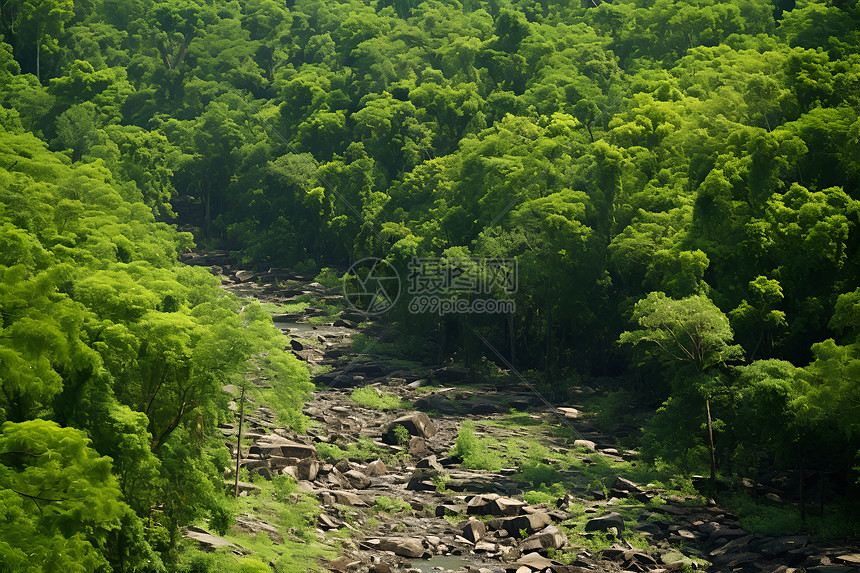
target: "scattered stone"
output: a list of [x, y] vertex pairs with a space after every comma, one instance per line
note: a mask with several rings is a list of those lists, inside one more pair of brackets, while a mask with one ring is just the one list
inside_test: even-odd
[[420, 540], [413, 538], [401, 538], [393, 537], [381, 539], [379, 544], [379, 548], [384, 551], [392, 551], [397, 555], [402, 557], [421, 558], [430, 556], [423, 546]]
[[[761, 554], [769, 556], [776, 556], [784, 554], [796, 549], [804, 547], [808, 544], [809, 539], [807, 535], [799, 535], [795, 536], [790, 536], [780, 537], [759, 546], [758, 550]], [[857, 564], [860, 565], [860, 560]]]
[[403, 426], [411, 436], [416, 436], [424, 438], [429, 438], [436, 434], [437, 430], [435, 426], [425, 412], [412, 412], [398, 418], [389, 424], [383, 433], [383, 441], [388, 444], [398, 445], [398, 440], [394, 430], [398, 426]]
[[275, 434], [271, 434], [257, 440], [254, 444], [259, 449], [261, 454], [271, 456], [280, 456], [290, 458], [290, 457], [302, 459], [310, 457], [316, 456], [316, 450], [313, 446], [296, 442]]
[[296, 467], [296, 476], [298, 480], [311, 481], [315, 480], [319, 472], [319, 463], [317, 459], [310, 457], [299, 461]]
[[337, 319], [333, 324], [334, 327], [340, 327], [353, 329], [357, 327], [357, 323], [353, 321], [345, 319]]
[[505, 517], [510, 516], [516, 516], [523, 512], [523, 508], [528, 505], [526, 502], [493, 494], [487, 494], [475, 496], [468, 503], [467, 513], [471, 515], [486, 515], [501, 516]]
[[515, 562], [515, 565], [520, 565], [528, 567], [533, 570], [544, 571], [554, 565], [559, 565], [560, 563], [556, 561], [553, 561], [535, 552], [531, 552], [524, 555]]
[[738, 566], [746, 563], [761, 562], [761, 555], [754, 552], [742, 552], [740, 553], [732, 553], [719, 556], [713, 559], [714, 564], [733, 569]]
[[435, 517], [444, 517], [447, 515], [451, 516], [455, 515], [459, 515], [467, 512], [467, 506], [460, 504], [441, 504], [436, 507], [435, 512]]
[[472, 378], [472, 374], [469, 369], [455, 366], [447, 366], [433, 371], [431, 375], [434, 381], [445, 385], [468, 381]]
[[520, 550], [524, 553], [546, 549], [561, 549], [567, 542], [567, 536], [555, 526], [548, 526], [542, 531], [527, 538], [520, 546]]
[[526, 536], [543, 529], [543, 528], [552, 524], [552, 519], [547, 513], [539, 512], [500, 520], [493, 520], [501, 526], [497, 529], [504, 529], [513, 537], [521, 537], [521, 531], [525, 531]]
[[746, 548], [749, 542], [755, 537], [752, 534], [734, 539], [711, 551], [709, 555], [712, 557], [716, 557], [730, 553], [734, 553], [743, 548]]
[[660, 528], [654, 523], [644, 523], [636, 527], [636, 531], [643, 534], [656, 536], [661, 534]]
[[565, 418], [570, 419], [578, 419], [581, 415], [578, 409], [570, 407], [557, 407], [556, 410], [558, 410]]
[[486, 532], [486, 527], [483, 522], [475, 520], [470, 520], [462, 527], [462, 536], [466, 539], [473, 543], [477, 543], [482, 538]]
[[433, 394], [428, 396], [423, 396], [414, 402], [414, 407], [418, 410], [426, 412], [433, 411], [443, 414], [456, 414], [460, 412], [460, 408], [458, 402], [442, 395]]
[[367, 489], [371, 484], [371, 480], [362, 472], [353, 469], [348, 471], [343, 474], [348, 480], [352, 487], [356, 489]]
[[241, 283], [250, 281], [256, 278], [258, 276], [255, 272], [247, 270], [240, 270], [235, 273], [235, 277], [237, 281]]
[[417, 468], [427, 468], [434, 469], [440, 471], [444, 470], [440, 464], [439, 464], [435, 455], [431, 455], [424, 458], [419, 461], [416, 465]]
[[620, 533], [625, 528], [623, 519], [621, 515], [615, 512], [614, 512], [592, 519], [587, 522], [585, 529], [586, 532], [597, 531], [606, 531], [610, 528], [615, 527]]
[[369, 505], [359, 496], [350, 492], [339, 490], [320, 490], [318, 494], [323, 505], [331, 505], [336, 504], [359, 507]]
[[631, 493], [641, 493], [642, 491], [638, 485], [631, 481], [626, 479], [619, 476], [615, 480], [610, 488]]
[[203, 529], [198, 527], [190, 526], [186, 531], [185, 536], [198, 542], [203, 550], [208, 551], [213, 551], [218, 548], [223, 547], [229, 547], [239, 549], [237, 545], [222, 537], [214, 535]]
[[343, 458], [339, 460], [334, 464], [335, 468], [342, 473], [345, 473], [353, 469], [353, 468], [350, 462], [347, 458]]
[[422, 459], [421, 458], [429, 457], [431, 453], [427, 446], [424, 438], [419, 436], [411, 436], [408, 447], [408, 453], [414, 458]]
[[352, 566], [353, 568], [355, 562], [346, 556], [343, 556], [329, 562], [326, 566], [328, 570], [337, 573], [347, 573]]
[[583, 439], [575, 440], [573, 444], [574, 448], [583, 447], [587, 449], [592, 452], [596, 452], [596, 446], [595, 442], [588, 440]]
[[406, 486], [406, 490], [417, 491], [436, 491], [436, 485], [433, 481], [433, 479], [443, 474], [437, 470], [422, 468], [418, 468], [413, 474]]
[[270, 524], [259, 520], [250, 515], [246, 514], [235, 518], [234, 528], [247, 533], [255, 535], [260, 532], [265, 532], [274, 543], [283, 543], [283, 536], [277, 528]]
[[379, 459], [369, 463], [365, 471], [366, 475], [371, 476], [381, 476], [387, 474], [387, 469], [384, 463]]
[[853, 553], [851, 554], [847, 554], [835, 557], [838, 563], [843, 563], [849, 565], [860, 567], [860, 553]]

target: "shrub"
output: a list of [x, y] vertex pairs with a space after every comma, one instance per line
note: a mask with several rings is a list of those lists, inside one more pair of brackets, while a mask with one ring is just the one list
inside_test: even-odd
[[474, 432], [474, 424], [468, 420], [463, 422], [455, 441], [455, 446], [451, 453], [455, 455], [463, 458], [463, 466], [472, 469], [482, 469], [492, 471], [499, 471], [502, 466], [501, 455], [491, 452], [486, 442], [477, 436]]

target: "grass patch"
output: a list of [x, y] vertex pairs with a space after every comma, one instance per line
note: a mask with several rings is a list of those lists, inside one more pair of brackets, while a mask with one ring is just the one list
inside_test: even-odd
[[309, 306], [309, 302], [298, 302], [281, 304], [281, 303], [264, 302], [253, 298], [248, 299], [258, 303], [263, 311], [271, 314], [294, 313], [299, 313]]
[[506, 429], [521, 428], [530, 428], [540, 426], [546, 426], [547, 430], [549, 427], [543, 420], [534, 418], [529, 414], [525, 412], [519, 412], [514, 409], [503, 419], [499, 420], [488, 420], [486, 424]]
[[536, 504], [545, 503], [552, 504], [567, 493], [567, 490], [562, 483], [558, 482], [551, 484], [541, 483], [537, 488], [523, 493], [523, 499], [530, 504]]
[[[309, 496], [296, 493], [295, 483], [287, 476], [276, 476], [269, 482], [261, 478], [253, 480], [261, 488], [260, 495], [230, 499], [227, 503], [230, 515], [249, 514], [276, 527], [283, 538], [283, 543], [274, 543], [264, 531], [254, 535], [231, 528], [223, 537], [249, 551], [248, 555], [236, 555], [226, 547], [211, 553], [202, 551], [194, 541], [184, 540], [179, 546], [175, 571], [182, 573], [287, 573], [298, 571], [326, 571], [318, 563], [340, 555], [339, 548], [321, 541], [317, 538], [315, 526], [319, 511], [316, 501]], [[202, 527], [212, 530], [213, 524], [199, 523]]]
[[551, 487], [557, 484], [561, 486], [562, 478], [561, 473], [555, 468], [547, 464], [540, 462], [527, 461], [520, 466], [520, 471], [512, 477], [517, 480], [530, 483], [534, 487], [546, 486]]
[[336, 445], [323, 442], [316, 443], [315, 446], [318, 454], [321, 459], [333, 459], [338, 460], [343, 458], [347, 458], [353, 460], [365, 461], [379, 459], [387, 456], [387, 453], [381, 448], [375, 445], [369, 437], [362, 437], [355, 443], [348, 445], [345, 450]]
[[463, 466], [472, 469], [480, 469], [497, 472], [502, 468], [502, 459], [499, 454], [491, 452], [487, 441], [477, 436], [474, 431], [474, 422], [467, 420], [462, 424], [455, 441], [455, 447], [451, 450], [451, 455], [463, 457]]
[[412, 510], [411, 505], [402, 499], [390, 497], [382, 495], [376, 497], [373, 509], [377, 512], [382, 512], [390, 514], [401, 512], [408, 512]]
[[350, 398], [357, 404], [365, 408], [380, 410], [391, 410], [402, 409], [408, 406], [400, 397], [391, 395], [383, 392], [371, 386], [356, 389], [351, 393]]
[[422, 386], [416, 389], [417, 394], [418, 393], [430, 393], [438, 390], [441, 389], [441, 386], [433, 385], [428, 385], [426, 386]]

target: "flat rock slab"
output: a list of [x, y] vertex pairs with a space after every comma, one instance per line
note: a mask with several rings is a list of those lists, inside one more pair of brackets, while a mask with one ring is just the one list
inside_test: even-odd
[[521, 537], [522, 530], [528, 535], [539, 531], [552, 524], [552, 518], [546, 513], [539, 512], [526, 515], [491, 521], [491, 527], [496, 526], [497, 529], [505, 529], [511, 537]]
[[477, 543], [482, 538], [486, 532], [486, 527], [483, 522], [476, 520], [470, 520], [462, 527], [462, 536], [466, 539], [473, 543]]
[[851, 554], [846, 554], [835, 557], [837, 562], [858, 567], [860, 567], [860, 553], [855, 553]]
[[467, 511], [468, 515], [518, 516], [522, 512], [527, 503], [523, 501], [501, 496], [497, 494], [487, 494], [476, 496], [469, 500]]
[[386, 429], [383, 433], [382, 439], [386, 444], [398, 445], [398, 438], [395, 432], [396, 426], [401, 426], [405, 428], [411, 436], [415, 436], [423, 438], [429, 438], [436, 434], [437, 429], [425, 412], [411, 412], [396, 419], [387, 425]]
[[255, 535], [262, 532], [268, 535], [272, 542], [277, 543], [283, 543], [283, 536], [276, 527], [266, 522], [257, 519], [250, 515], [235, 517], [235, 522], [234, 527], [239, 530]]
[[586, 532], [597, 531], [605, 531], [614, 526], [621, 533], [625, 528], [623, 518], [620, 514], [613, 512], [603, 516], [592, 519], [587, 522], [585, 529]]
[[316, 452], [315, 446], [299, 443], [277, 435], [268, 435], [254, 442], [254, 446], [260, 448], [261, 453], [271, 456], [279, 456], [287, 458], [294, 458], [303, 459], [315, 456]]
[[534, 571], [543, 571], [556, 565], [561, 565], [560, 562], [551, 560], [535, 552], [536, 553], [528, 553], [524, 555], [514, 563], [515, 565], [528, 567]]
[[397, 555], [403, 557], [418, 558], [422, 558], [426, 555], [429, 556], [429, 553], [425, 550], [421, 541], [414, 538], [395, 538], [386, 538], [380, 539], [379, 548], [384, 551], [392, 551]]
[[561, 549], [568, 541], [566, 535], [557, 528], [553, 526], [549, 526], [542, 531], [527, 538], [520, 546], [520, 550], [524, 553], [546, 549]]
[[214, 535], [201, 528], [191, 526], [188, 529], [184, 536], [198, 542], [204, 550], [211, 551], [221, 547], [229, 547], [239, 549], [237, 545], [222, 537]]

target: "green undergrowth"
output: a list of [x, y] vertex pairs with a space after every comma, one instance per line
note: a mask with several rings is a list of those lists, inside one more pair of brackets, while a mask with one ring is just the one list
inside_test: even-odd
[[315, 444], [318, 454], [321, 459], [333, 459], [337, 460], [347, 458], [351, 460], [368, 461], [387, 457], [388, 453], [382, 448], [374, 444], [370, 438], [366, 437], [362, 437], [355, 443], [349, 444], [345, 449], [333, 444], [321, 442]]
[[490, 449], [489, 438], [476, 435], [474, 423], [466, 419], [462, 424], [455, 441], [455, 445], [450, 455], [462, 457], [463, 461], [462, 465], [467, 468], [494, 471], [502, 470], [502, 457]]
[[327, 288], [334, 288], [342, 286], [345, 279], [348, 275], [346, 274], [341, 274], [337, 271], [328, 267], [324, 267], [319, 272], [314, 279], [313, 281], [321, 284]]
[[308, 322], [312, 324], [321, 324], [334, 322], [339, 318], [339, 314], [344, 310], [345, 306], [343, 305], [334, 305], [317, 301], [313, 305], [314, 308], [318, 308], [324, 312], [321, 314], [308, 318]]
[[375, 387], [371, 386], [356, 389], [350, 394], [350, 398], [358, 405], [365, 408], [380, 410], [394, 410], [407, 408], [411, 406], [410, 402], [405, 402], [399, 397], [381, 391]]
[[[249, 534], [232, 527], [222, 536], [241, 548], [239, 556], [229, 548], [222, 548], [213, 552], [205, 552], [192, 540], [185, 540], [180, 544], [175, 571], [179, 573], [291, 573], [298, 571], [319, 572], [326, 571], [320, 564], [337, 556], [340, 552], [336, 541], [320, 539], [315, 529], [316, 520], [320, 511], [315, 500], [309, 496], [297, 493], [295, 483], [287, 476], [275, 476], [271, 482], [257, 477], [253, 482], [260, 487], [259, 495], [238, 498], [227, 503], [230, 517], [248, 514], [275, 527], [283, 537], [283, 543], [272, 541], [265, 532]], [[209, 523], [198, 524], [210, 531], [220, 529], [219, 524]]]
[[426, 393], [431, 393], [441, 389], [441, 386], [433, 385], [427, 385], [425, 386], [420, 386], [420, 387], [416, 389], [416, 392], [421, 394]]
[[401, 512], [408, 512], [412, 510], [411, 505], [402, 499], [381, 495], [376, 497], [373, 508], [377, 513], [382, 512], [390, 514]]
[[776, 504], [760, 498], [754, 498], [745, 493], [736, 493], [719, 501], [739, 516], [741, 527], [749, 532], [765, 536], [793, 535], [806, 533], [810, 534], [816, 543], [837, 543], [857, 540], [860, 536], [860, 528], [855, 517], [860, 509], [856, 504], [827, 504], [822, 508], [817, 504], [808, 504], [806, 522], [804, 523], [798, 506], [794, 504]]
[[352, 334], [351, 338], [353, 350], [358, 353], [375, 356], [386, 355], [396, 355], [396, 348], [394, 343], [382, 341], [363, 333], [359, 332]]
[[294, 313], [299, 313], [311, 305], [307, 302], [281, 303], [266, 302], [253, 298], [249, 298], [250, 301], [256, 301], [264, 312], [271, 314]]

